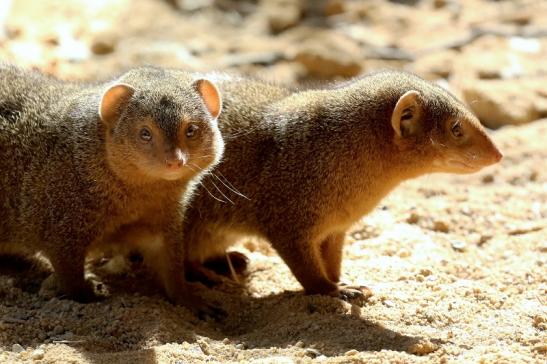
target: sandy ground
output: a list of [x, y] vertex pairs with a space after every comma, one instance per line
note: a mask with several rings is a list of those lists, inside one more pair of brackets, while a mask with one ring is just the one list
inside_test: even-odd
[[[100, 303], [81, 304], [51, 296], [47, 289], [49, 267], [39, 262], [28, 263], [7, 257], [0, 258], [0, 362], [81, 363], [196, 363], [207, 362], [308, 363], [545, 363], [547, 354], [547, 118], [518, 126], [507, 126], [491, 133], [505, 155], [502, 163], [471, 176], [430, 175], [401, 185], [348, 234], [343, 267], [345, 283], [368, 285], [375, 294], [368, 299], [350, 304], [331, 297], [305, 296], [285, 264], [266, 243], [249, 239], [235, 248], [250, 256], [249, 274], [240, 284], [227, 280], [216, 288], [195, 287], [207, 299], [227, 311], [225, 320], [199, 320], [186, 309], [169, 304], [158, 293], [148, 272], [136, 263], [131, 271], [116, 275], [95, 272], [112, 294]], [[306, 61], [264, 59], [273, 50], [298, 43], [293, 33], [305, 24], [274, 37], [265, 31], [248, 31], [265, 20], [254, 15], [245, 17], [240, 25], [234, 12], [222, 15], [217, 10], [187, 10], [180, 14], [159, 1], [135, 1], [136, 12], [125, 1], [114, 1], [96, 10], [74, 3], [47, 0], [42, 2], [14, 2], [10, 16], [0, 17], [5, 35], [0, 41], [2, 59], [27, 67], [35, 67], [64, 78], [90, 79], [104, 77], [134, 64], [150, 63], [195, 69], [231, 69], [284, 82], [303, 82], [332, 75], [318, 75]], [[412, 23], [411, 16], [423, 8], [410, 9], [382, 2], [378, 6], [374, 14], [380, 16], [395, 6], [397, 22]], [[360, 72], [399, 63], [362, 57]], [[429, 30], [414, 26], [416, 37], [402, 38], [410, 51], [417, 51], [419, 37]], [[378, 43], [397, 29], [374, 28], [378, 37], [370, 40]], [[536, 54], [529, 53], [528, 76], [546, 74], [534, 68]], [[430, 38], [433, 45], [459, 31], [457, 27]], [[537, 101], [532, 119], [545, 114]], [[341, 75], [356, 67], [338, 63]], [[424, 66], [426, 73], [439, 71], [436, 63]], [[417, 67], [424, 57], [403, 64]], [[185, 39], [184, 48], [170, 39]], [[449, 84], [458, 84], [459, 78], [448, 77]], [[486, 79], [479, 71], [473, 82]], [[456, 56], [466, 59], [465, 50]]]

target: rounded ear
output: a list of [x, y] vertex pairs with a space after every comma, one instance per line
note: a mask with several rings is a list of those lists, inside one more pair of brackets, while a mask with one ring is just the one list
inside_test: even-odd
[[99, 108], [99, 114], [102, 121], [107, 124], [111, 125], [118, 120], [123, 110], [134, 93], [135, 91], [133, 87], [123, 83], [118, 83], [108, 88], [102, 96]]
[[423, 109], [418, 100], [421, 94], [414, 90], [408, 91], [400, 97], [396, 104], [392, 114], [391, 121], [392, 126], [395, 132], [398, 137], [405, 137], [416, 134], [420, 127], [420, 123]]
[[216, 119], [219, 115], [221, 111], [222, 107], [222, 102], [220, 94], [218, 90], [214, 84], [208, 80], [204, 79], [200, 79], [193, 83], [194, 87], [200, 95], [207, 109], [212, 117]]

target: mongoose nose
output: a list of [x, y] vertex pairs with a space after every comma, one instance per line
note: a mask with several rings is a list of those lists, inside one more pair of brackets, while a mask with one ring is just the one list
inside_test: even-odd
[[166, 160], [166, 164], [168, 169], [176, 169], [181, 168], [185, 164], [183, 159], [179, 159], [178, 158], [174, 159], [170, 159]]
[[176, 149], [169, 153], [168, 154], [166, 161], [165, 159], [166, 164], [169, 169], [177, 169], [185, 165], [186, 163], [186, 156], [184, 152], [179, 148], [176, 148]]
[[503, 155], [496, 147], [494, 154], [494, 158], [495, 162], [499, 162], [503, 157]]

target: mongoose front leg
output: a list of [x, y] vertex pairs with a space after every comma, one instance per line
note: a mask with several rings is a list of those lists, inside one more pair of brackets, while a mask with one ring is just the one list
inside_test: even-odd
[[45, 252], [50, 261], [55, 271], [55, 277], [59, 285], [60, 291], [70, 298], [80, 302], [90, 302], [97, 299], [91, 282], [85, 280], [84, 273], [85, 245], [77, 242], [67, 249], [67, 246], [56, 245], [60, 249], [52, 249]]
[[182, 218], [178, 217], [168, 220], [171, 223], [167, 223], [158, 234], [147, 240], [146, 246], [140, 246], [144, 256], [144, 260], [155, 272], [158, 276], [169, 300], [173, 303], [186, 306], [199, 316], [206, 315], [213, 317], [219, 317], [223, 315], [222, 311], [216, 308], [206, 305], [197, 295], [190, 291], [187, 283], [184, 277], [185, 273], [184, 266], [184, 248], [182, 240]]
[[338, 284], [339, 288], [339, 294], [343, 299], [348, 300], [372, 295], [372, 293], [368, 287], [355, 285], [347, 285], [340, 282], [342, 255], [343, 257], [343, 248], [345, 237], [345, 233], [337, 233], [329, 236], [321, 243], [321, 254], [326, 273], [330, 280]]

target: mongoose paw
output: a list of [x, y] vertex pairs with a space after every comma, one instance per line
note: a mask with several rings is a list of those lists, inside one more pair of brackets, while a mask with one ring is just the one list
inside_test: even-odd
[[70, 299], [82, 303], [88, 303], [97, 301], [103, 299], [106, 295], [106, 290], [100, 282], [94, 282], [87, 280], [83, 281], [81, 285], [76, 285], [72, 284], [69, 286], [63, 286], [63, 284], [57, 280], [56, 276], [52, 274], [42, 282], [39, 294], [41, 296], [49, 299], [54, 297]]
[[348, 302], [352, 302], [356, 301], [356, 300], [360, 302], [365, 301], [373, 295], [372, 291], [368, 287], [364, 286], [359, 286], [340, 284], [339, 288], [330, 295], [332, 295], [341, 299]]
[[249, 264], [249, 258], [244, 254], [240, 252], [236, 251], [229, 251], [224, 255], [210, 258], [205, 261], [203, 265], [207, 268], [222, 276], [228, 277], [234, 279], [234, 275], [245, 275]]

